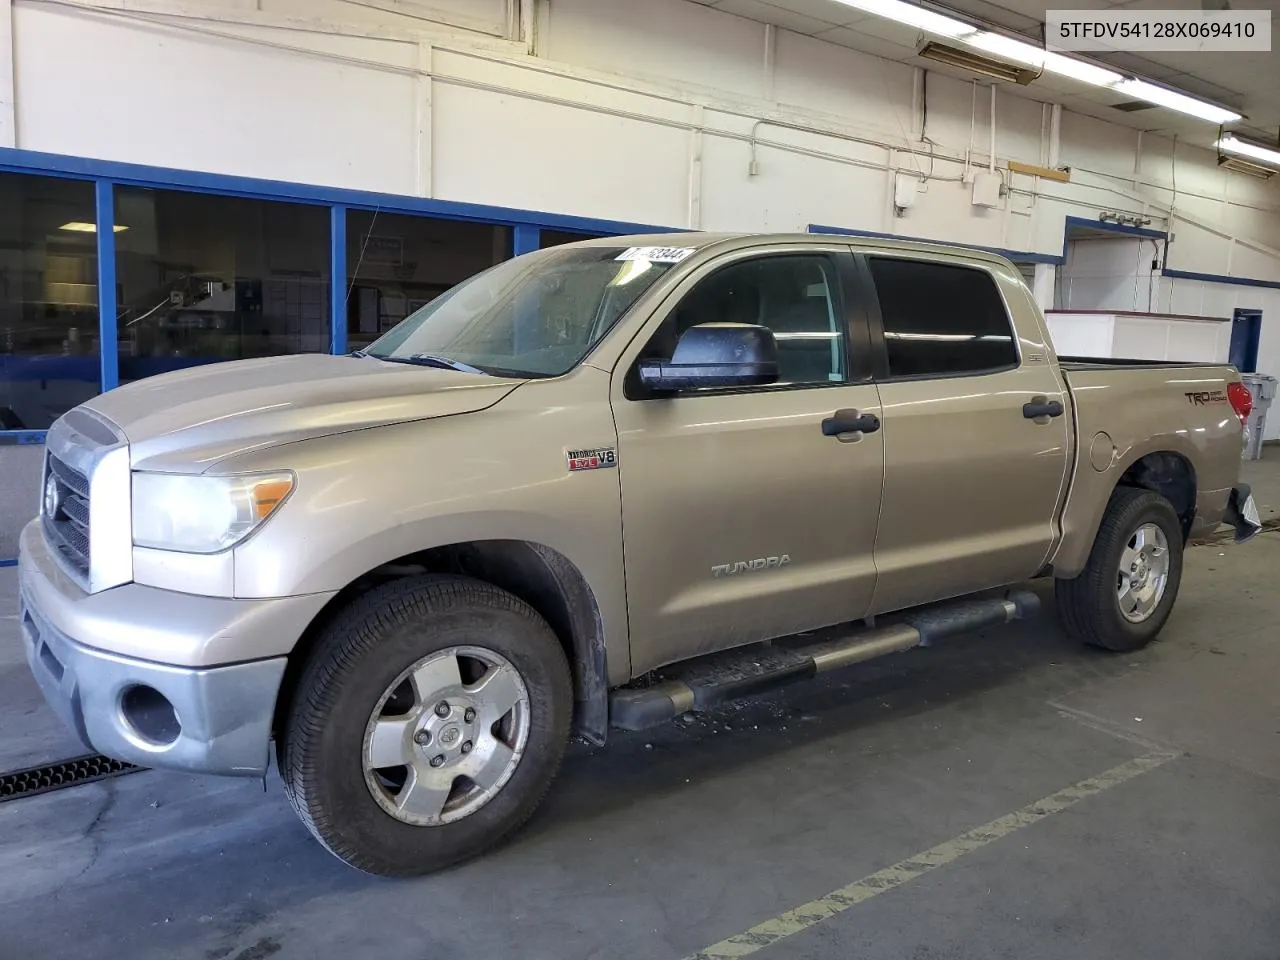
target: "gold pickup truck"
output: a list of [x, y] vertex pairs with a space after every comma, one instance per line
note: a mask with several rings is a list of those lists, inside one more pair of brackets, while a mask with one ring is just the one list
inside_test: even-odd
[[1162, 629], [1178, 592], [1185, 543], [1228, 522], [1243, 540], [1260, 529], [1254, 503], [1237, 478], [1250, 395], [1230, 366], [1060, 361], [1019, 272], [1000, 256], [928, 244], [826, 237], [679, 234], [599, 240], [536, 252], [495, 266], [434, 300], [361, 352], [238, 361], [158, 376], [107, 393], [65, 414], [48, 432], [41, 513], [21, 534], [20, 608], [30, 666], [53, 707], [93, 750], [149, 767], [261, 777], [274, 741], [285, 792], [313, 835], [349, 865], [388, 876], [426, 872], [476, 854], [518, 829], [548, 790], [572, 732], [601, 744], [610, 725], [635, 729], [797, 679], [1032, 613], [1038, 595], [1007, 586], [1051, 576], [1065, 629], [1083, 641], [1116, 651], [1138, 649]]

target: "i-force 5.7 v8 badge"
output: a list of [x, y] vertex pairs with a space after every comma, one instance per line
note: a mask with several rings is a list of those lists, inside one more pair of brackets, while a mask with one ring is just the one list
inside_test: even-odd
[[615, 446], [566, 450], [568, 470], [571, 472], [616, 467], [617, 463], [617, 454]]

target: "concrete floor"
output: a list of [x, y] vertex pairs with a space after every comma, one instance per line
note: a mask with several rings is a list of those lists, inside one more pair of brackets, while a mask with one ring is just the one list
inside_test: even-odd
[[[481, 860], [421, 881], [380, 881], [358, 875], [324, 853], [295, 820], [276, 783], [229, 781], [147, 772], [0, 805], [0, 958], [235, 960], [385, 956], [400, 958], [686, 958], [751, 928], [782, 930], [771, 918], [874, 874], [835, 916], [790, 924], [795, 932], [752, 953], [761, 960], [800, 958], [1072, 958], [1086, 957], [1275, 958], [1280, 936], [1280, 647], [1274, 641], [1279, 610], [1280, 533], [1266, 533], [1248, 545], [1213, 544], [1190, 549], [1178, 608], [1160, 641], [1138, 655], [1116, 656], [1079, 648], [1062, 637], [1052, 616], [876, 662], [644, 735], [619, 735], [604, 749], [575, 748], [544, 809], [514, 842]], [[12, 661], [15, 622], [0, 619], [0, 769], [16, 757], [50, 759], [68, 745]], [[1280, 456], [1247, 468], [1266, 515], [1280, 516]], [[1158, 766], [1101, 790], [1092, 778], [1135, 759], [1155, 757]], [[1073, 805], [1039, 801], [1084, 780]], [[0, 604], [12, 609], [13, 571], [0, 571]], [[756, 949], [740, 940], [712, 956]], [[977, 841], [953, 841], [985, 823]]]

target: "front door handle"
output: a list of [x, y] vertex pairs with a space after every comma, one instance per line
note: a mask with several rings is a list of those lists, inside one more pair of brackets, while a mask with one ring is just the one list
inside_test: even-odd
[[875, 414], [863, 414], [853, 409], [837, 410], [832, 416], [822, 420], [822, 432], [824, 436], [830, 436], [839, 437], [845, 434], [859, 434], [872, 433], [878, 431], [880, 427], [880, 420]]
[[1022, 410], [1024, 418], [1044, 422], [1051, 418], [1056, 418], [1064, 414], [1064, 406], [1060, 401], [1048, 399], [1039, 395], [1023, 405]]

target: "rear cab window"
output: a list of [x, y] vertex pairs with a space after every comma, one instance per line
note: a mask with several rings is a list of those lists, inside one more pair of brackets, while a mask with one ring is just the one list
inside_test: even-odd
[[888, 378], [903, 378], [976, 375], [1014, 368], [1020, 363], [1013, 328], [1003, 300], [991, 274], [979, 268], [911, 259], [874, 255], [866, 258], [877, 296], [888, 364]]

